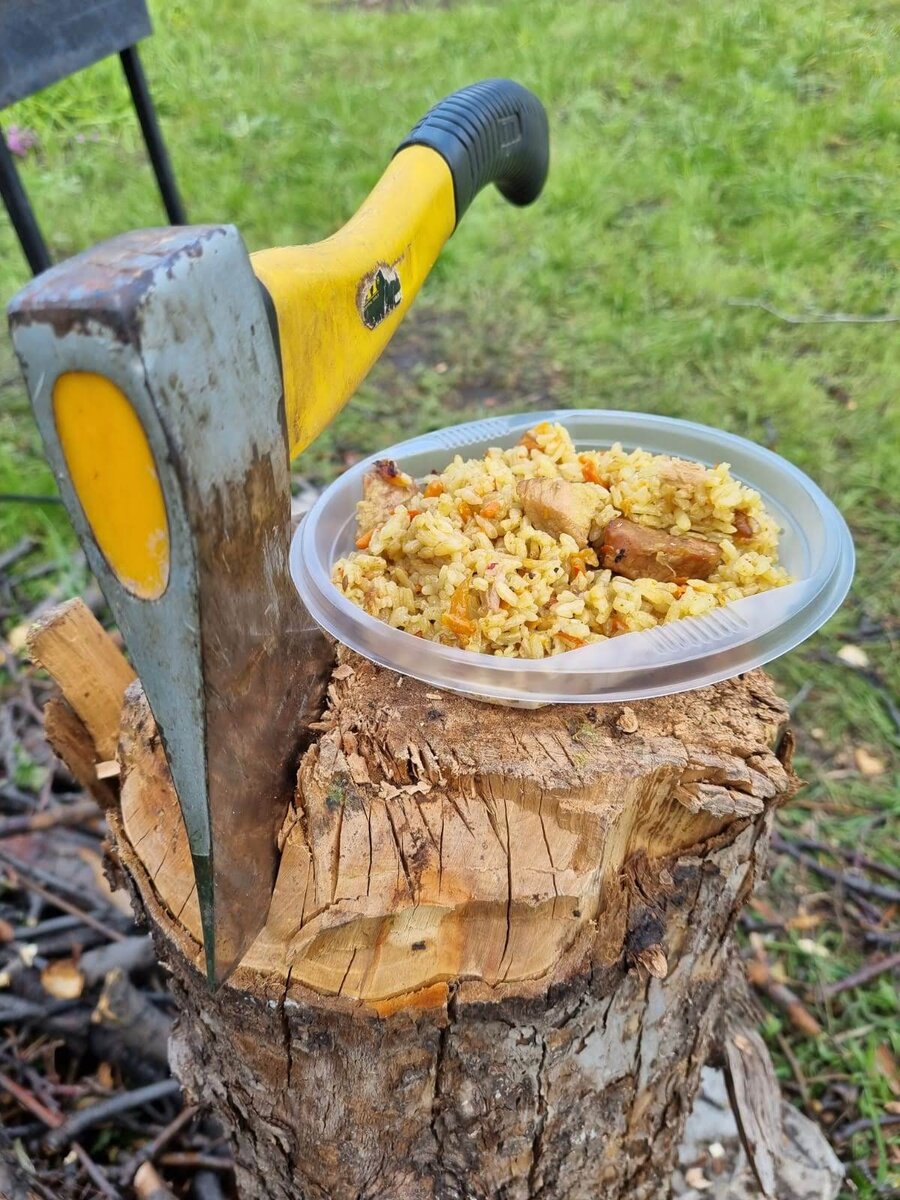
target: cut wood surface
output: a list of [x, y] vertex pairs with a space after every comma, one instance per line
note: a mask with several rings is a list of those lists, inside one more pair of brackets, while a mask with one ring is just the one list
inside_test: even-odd
[[61, 695], [50, 699], [43, 709], [44, 731], [47, 741], [57, 756], [65, 763], [76, 782], [85, 789], [105, 808], [111, 807], [116, 801], [116, 792], [108, 781], [100, 779], [97, 773], [96, 746], [85, 725], [68, 702]]
[[679, 1140], [720, 1015], [732, 925], [761, 872], [774, 808], [794, 790], [785, 708], [761, 671], [694, 693], [620, 706], [560, 706], [531, 711], [489, 706], [431, 690], [341, 651], [314, 741], [300, 758], [295, 799], [280, 834], [281, 862], [269, 921], [229, 983], [212, 997], [205, 987], [190, 855], [158, 734], [137, 682], [128, 690], [120, 729], [121, 807], [109, 813], [117, 857], [171, 974], [179, 1010], [169, 1054], [189, 1096], [212, 1104], [229, 1126], [243, 1200], [468, 1200], [650, 1200], [667, 1196]]
[[[281, 832], [282, 860], [268, 923], [244, 960], [239, 985], [278, 979], [385, 1011], [407, 1002], [443, 1004], [453, 979], [520, 991], [578, 961], [589, 943], [605, 964], [619, 959], [637, 898], [651, 908], [676, 887], [662, 862], [716, 838], [735, 821], [757, 816], [789, 786], [788, 775], [771, 748], [784, 718], [783, 708], [761, 674], [708, 691], [634, 705], [639, 728], [625, 735], [617, 725], [620, 707], [557, 707], [528, 712], [467, 702], [394, 676], [347, 654], [331, 686], [331, 703], [316, 742], [301, 761], [296, 799]], [[176, 918], [168, 927], [180, 950], [201, 965], [199, 912], [192, 892], [189, 852], [156, 728], [136, 687], [129, 695], [122, 729], [122, 829], [161, 906]]]
[[50, 673], [59, 685], [66, 700], [91, 735], [99, 760], [115, 758], [124, 691], [135, 678], [133, 669], [86, 605], [79, 597], [53, 609], [29, 630], [26, 643], [30, 658]]

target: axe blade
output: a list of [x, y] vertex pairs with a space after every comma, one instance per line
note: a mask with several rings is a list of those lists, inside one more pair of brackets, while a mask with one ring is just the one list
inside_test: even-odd
[[[40, 275], [10, 305], [10, 328], [44, 444], [73, 524], [127, 644], [160, 731], [185, 822], [201, 909], [207, 974], [212, 987], [226, 980], [266, 920], [277, 868], [277, 834], [293, 792], [296, 758], [306, 727], [319, 710], [332, 651], [297, 597], [288, 569], [290, 478], [279, 362], [262, 295], [242, 239], [232, 225], [138, 231], [113, 239]], [[108, 508], [120, 503], [146, 541], [135, 498], [155, 487], [161, 492], [165, 530], [153, 531], [154, 545], [165, 540], [157, 584], [138, 584], [123, 564], [135, 548], [104, 526]], [[138, 477], [97, 491], [85, 478], [115, 474], [108, 469], [139, 443], [121, 403], [135, 414], [151, 464]], [[87, 474], [75, 470], [79, 454], [90, 459]], [[63, 411], [68, 389], [76, 400]]]

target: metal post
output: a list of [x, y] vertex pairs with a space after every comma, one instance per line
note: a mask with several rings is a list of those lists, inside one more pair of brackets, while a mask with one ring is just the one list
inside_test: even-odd
[[32, 272], [37, 275], [51, 266], [51, 259], [15, 166], [12, 155], [7, 146], [3, 132], [0, 127], [0, 194], [10, 216], [12, 223]]
[[174, 225], [187, 225], [187, 217], [177, 187], [169, 156], [163, 140], [144, 72], [135, 46], [129, 46], [120, 52], [120, 59], [138, 117], [147, 149], [169, 220]]

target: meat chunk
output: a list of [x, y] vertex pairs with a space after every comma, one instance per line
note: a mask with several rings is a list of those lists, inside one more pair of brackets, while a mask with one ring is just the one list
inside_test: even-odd
[[737, 540], [749, 540], [754, 537], [758, 529], [756, 522], [745, 512], [740, 509], [735, 509], [733, 516], [733, 523], [735, 527], [735, 535]]
[[623, 518], [615, 518], [607, 526], [598, 549], [601, 566], [629, 579], [651, 578], [661, 582], [672, 582], [677, 579], [707, 579], [720, 561], [720, 549], [715, 543], [693, 536], [673, 536], [658, 530], [642, 526]]
[[558, 538], [563, 532], [572, 537], [580, 548], [587, 547], [594, 517], [598, 507], [597, 494], [592, 485], [557, 479], [534, 479], [521, 480], [516, 489], [525, 513], [534, 527]]
[[397, 506], [407, 502], [418, 490], [415, 480], [402, 473], [392, 460], [379, 460], [371, 471], [363, 476], [363, 498], [357, 505], [357, 530], [360, 537], [384, 524]]
[[707, 469], [698, 463], [678, 458], [670, 458], [661, 462], [659, 466], [659, 474], [662, 480], [675, 486], [695, 486], [701, 483], [706, 479]]

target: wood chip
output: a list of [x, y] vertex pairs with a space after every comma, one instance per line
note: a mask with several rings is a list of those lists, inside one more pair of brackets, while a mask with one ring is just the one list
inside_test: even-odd
[[866, 778], [873, 778], [883, 775], [886, 770], [886, 765], [884, 760], [873, 754], [864, 747], [860, 746], [854, 750], [854, 761], [858, 771]]
[[630, 707], [626, 706], [621, 711], [616, 722], [618, 728], [623, 732], [627, 734], [632, 734], [638, 731], [639, 725], [638, 719], [634, 711]]
[[90, 610], [80, 598], [75, 598], [48, 613], [28, 630], [27, 647], [33, 661], [48, 671], [91, 735], [99, 758], [106, 760], [115, 758], [124, 692], [136, 677], [135, 672]]
[[665, 979], [668, 973], [668, 966], [665, 954], [661, 945], [656, 944], [646, 948], [638, 953], [635, 960], [653, 977], [659, 979]]
[[339, 680], [344, 680], [355, 676], [355, 670], [349, 664], [343, 663], [335, 667], [332, 673], [332, 679]]
[[354, 752], [347, 755], [347, 762], [349, 774], [353, 783], [363, 785], [372, 783], [366, 760], [358, 753]]
[[120, 764], [114, 759], [101, 762], [96, 764], [95, 772], [98, 780], [104, 780], [118, 777], [120, 773]]

